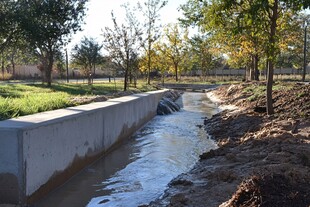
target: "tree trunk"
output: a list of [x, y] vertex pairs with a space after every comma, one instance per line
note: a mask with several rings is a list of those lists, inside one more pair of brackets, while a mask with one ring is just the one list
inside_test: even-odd
[[4, 67], [5, 61], [4, 63], [4, 58], [2, 57], [1, 69], [2, 73], [2, 78], [4, 81], [5, 77], [4, 79], [4, 74], [5, 70]]
[[251, 65], [247, 65], [245, 68], [246, 72], [245, 79], [247, 81], [251, 80], [251, 72], [252, 68], [251, 70]]
[[[147, 80], [147, 84], [150, 85], [150, 80], [151, 64], [151, 35], [149, 30], [148, 41], [148, 72], [147, 76], [148, 74]], [[149, 29], [150, 31], [150, 28]]]
[[91, 63], [89, 66], [86, 66], [87, 75], [86, 73], [87, 77], [87, 81], [88, 85], [91, 85], [92, 83], [92, 68]]
[[15, 63], [14, 59], [15, 53], [15, 49], [11, 56], [11, 60], [12, 70], [12, 76], [15, 81], [15, 72], [16, 74], [15, 69]]
[[93, 84], [94, 80], [96, 73], [96, 64], [94, 62], [93, 69], [92, 82]]
[[267, 102], [267, 114], [270, 115], [274, 113], [273, 104], [272, 94], [273, 78], [273, 63], [271, 60], [268, 65], [268, 69], [267, 74], [268, 74], [267, 79], [267, 88], [266, 92]]
[[134, 87], [137, 88], [137, 77], [135, 76], [133, 77], [134, 81]]
[[259, 59], [258, 54], [255, 54], [254, 57], [254, 80], [259, 81], [259, 76], [258, 63]]
[[250, 75], [249, 80], [252, 81], [255, 79], [255, 64], [254, 55], [251, 55], [251, 60], [250, 71]]
[[127, 91], [127, 87], [128, 77], [128, 69], [125, 69], [125, 73], [124, 82], [124, 91]]
[[132, 69], [130, 69], [129, 74], [129, 83], [132, 84], [133, 82], [133, 76]]
[[128, 75], [129, 69], [129, 51], [127, 51], [126, 54], [126, 59], [127, 57], [126, 64], [125, 72], [124, 83], [124, 91], [127, 91]]
[[267, 114], [270, 115], [274, 114], [273, 102], [272, 95], [273, 77], [274, 69], [275, 47], [276, 40], [275, 39], [277, 24], [276, 22], [278, 18], [278, 0], [275, 0], [272, 9], [271, 23], [269, 41], [269, 46], [267, 54], [268, 62], [268, 67], [267, 86], [266, 94], [267, 100]]
[[52, 73], [54, 58], [52, 52], [49, 52], [48, 55], [47, 66], [44, 68], [46, 69], [45, 74], [47, 85], [49, 87], [51, 86], [52, 80]]
[[306, 82], [305, 81], [307, 66], [307, 60], [306, 56], [307, 58], [306, 52], [307, 54], [307, 25], [305, 25], [304, 32], [304, 60], [303, 69], [302, 78], [302, 82]]
[[177, 83], [178, 81], [178, 65], [176, 64], [174, 64], [175, 70], [175, 79]]
[[162, 73], [161, 75], [162, 85], [164, 85], [165, 81], [165, 73]]

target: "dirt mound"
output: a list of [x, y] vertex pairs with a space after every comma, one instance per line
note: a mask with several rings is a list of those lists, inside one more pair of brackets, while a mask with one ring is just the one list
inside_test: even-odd
[[107, 97], [103, 95], [99, 96], [99, 95], [95, 96], [77, 96], [71, 99], [70, 98], [70, 102], [76, 105], [86, 104], [94, 102], [100, 102], [108, 100], [108, 97]]
[[[310, 118], [310, 84], [288, 83], [275, 83], [273, 87], [273, 103], [275, 111], [275, 116], [283, 119], [288, 118]], [[235, 85], [226, 85], [221, 87], [213, 92], [223, 100], [222, 104], [233, 104], [240, 107], [253, 110], [257, 107], [266, 107], [266, 88], [264, 82], [255, 82], [251, 83], [246, 83]], [[267, 112], [265, 110], [261, 112]]]
[[280, 174], [272, 174], [270, 175], [254, 175], [249, 178], [244, 180], [238, 187], [237, 191], [228, 202], [224, 203], [219, 207], [254, 207], [258, 206], [263, 207], [277, 207], [275, 206], [288, 207], [296, 206], [303, 207], [301, 206], [308, 207], [310, 202], [310, 191], [308, 191], [310, 187], [310, 183], [308, 182], [299, 183], [295, 181]]

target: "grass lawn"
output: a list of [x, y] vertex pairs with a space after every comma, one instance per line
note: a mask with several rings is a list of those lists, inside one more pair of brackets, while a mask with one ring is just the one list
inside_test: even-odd
[[[77, 103], [71, 100], [77, 97], [86, 97], [100, 95], [105, 95], [111, 97], [116, 96], [115, 94], [123, 90], [123, 81], [118, 81], [115, 83], [96, 83], [92, 85], [82, 84], [72, 84], [54, 83], [51, 88], [49, 88], [42, 84], [0, 84], [0, 120], [3, 120], [20, 116], [32, 114], [40, 112], [63, 108], [77, 105]], [[141, 92], [153, 90], [155, 89], [141, 82], [136, 88], [129, 87], [129, 90], [141, 91]], [[78, 104], [83, 104], [83, 102], [79, 102]]]

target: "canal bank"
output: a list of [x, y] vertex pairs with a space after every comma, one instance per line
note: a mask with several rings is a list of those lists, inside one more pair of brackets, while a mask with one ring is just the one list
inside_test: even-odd
[[122, 140], [127, 138], [156, 115], [157, 105], [166, 90], [138, 94], [109, 100], [105, 102], [100, 102], [36, 114], [8, 120], [0, 122], [0, 203], [23, 204], [27, 202], [33, 202], [61, 184], [77, 172], [101, 156]]

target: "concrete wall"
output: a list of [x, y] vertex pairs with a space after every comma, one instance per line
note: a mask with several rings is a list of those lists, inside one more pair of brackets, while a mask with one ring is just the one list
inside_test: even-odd
[[8, 120], [0, 122], [0, 203], [21, 203], [30, 202], [30, 203], [64, 182], [68, 178], [103, 154], [115, 144], [121, 140], [127, 138], [148, 121], [153, 118], [156, 114], [157, 105], [165, 90], [133, 95], [101, 102], [36, 114]]

